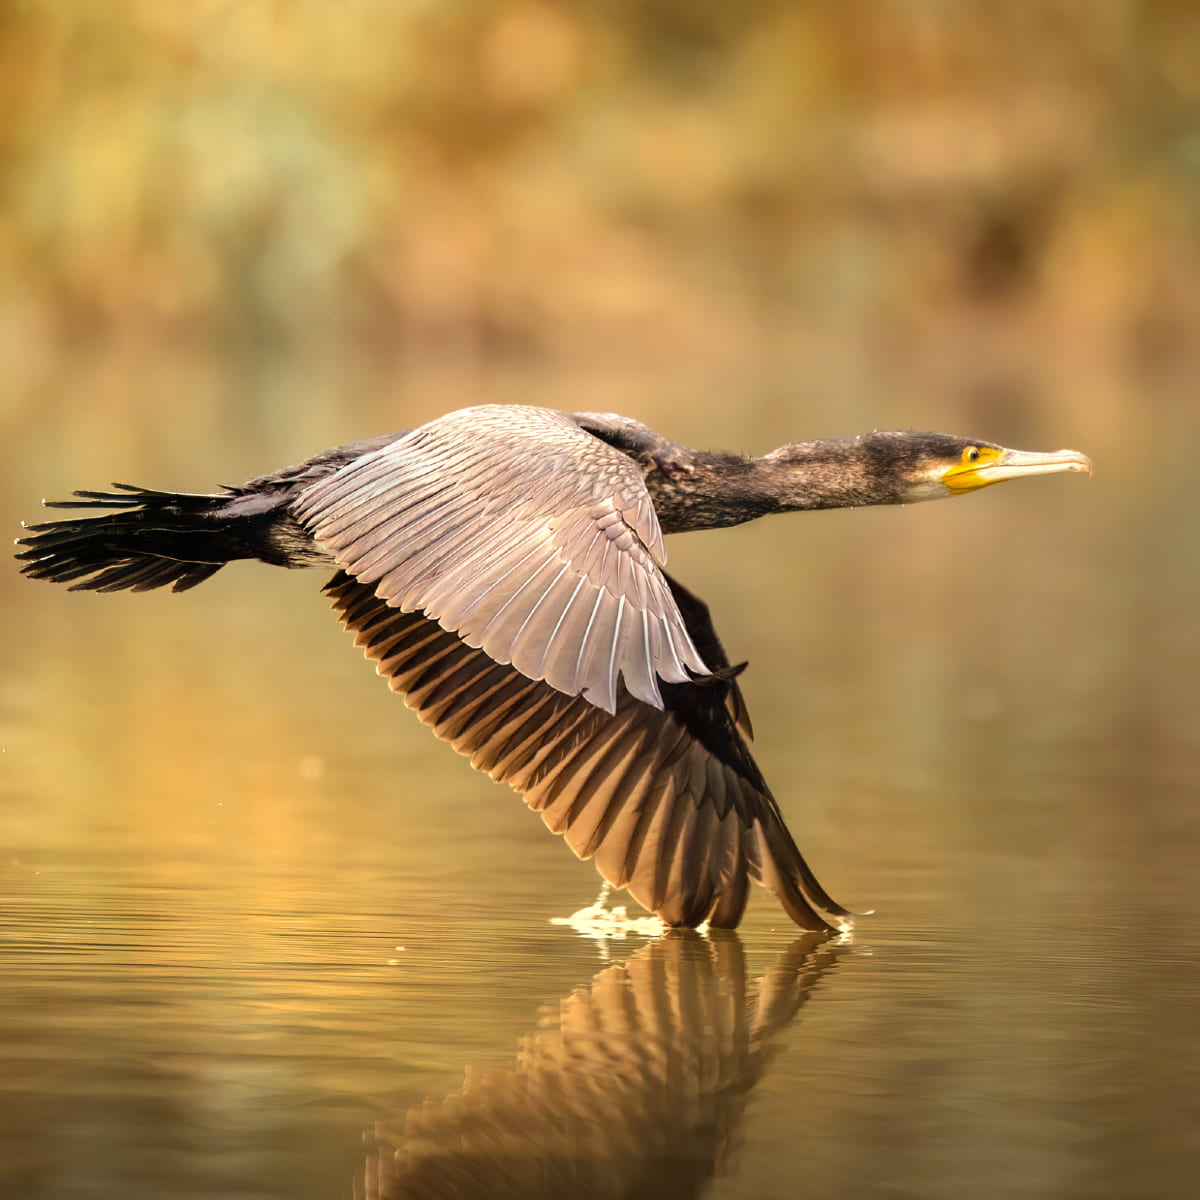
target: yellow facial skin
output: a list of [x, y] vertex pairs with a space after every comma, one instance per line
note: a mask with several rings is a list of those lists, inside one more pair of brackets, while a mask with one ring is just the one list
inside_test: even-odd
[[1020, 451], [985, 445], [976, 446], [965, 447], [958, 463], [946, 470], [940, 480], [952, 495], [960, 495], [1007, 480], [1035, 475], [1074, 471], [1092, 472], [1092, 464], [1086, 455], [1071, 449], [1045, 453]]

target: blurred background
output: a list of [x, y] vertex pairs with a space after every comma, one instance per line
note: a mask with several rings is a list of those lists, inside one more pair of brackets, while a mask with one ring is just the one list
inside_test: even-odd
[[[9, 0], [0, 9], [0, 505], [11, 530], [40, 518], [39, 500], [115, 480], [200, 492], [471, 403], [521, 403], [626, 413], [689, 445], [759, 453], [784, 442], [889, 428], [938, 428], [1029, 449], [1086, 450], [1097, 473], [992, 490], [963, 503], [780, 519], [673, 542], [671, 568], [706, 600], [745, 678], [762, 765], [803, 848], [835, 897], [878, 912], [822, 981], [759, 1094], [743, 1148], [714, 1195], [792, 1196], [798, 1168], [819, 1195], [1173, 1197], [1195, 1171], [1200, 760], [1200, 515], [1193, 450], [1200, 429], [1200, 7], [1185, 0], [849, 4], [428, 0], [311, 2]], [[25, 1196], [336, 1195], [350, 1185], [362, 1127], [461, 1088], [464, 1065], [504, 1062], [539, 1011], [592, 980], [597, 953], [544, 922], [590, 900], [595, 877], [502, 792], [437, 745], [363, 665], [327, 613], [315, 575], [232, 568], [187, 596], [77, 596], [0, 571], [0, 874], [4, 895], [0, 1181]], [[740, 939], [756, 970], [787, 941], [772, 900], [757, 896]]]
[[530, 3], [110, 3], [29, 0], [5, 6], [0, 38], [2, 212], [0, 318], [6, 440], [27, 445], [56, 423], [63, 454], [93, 419], [119, 439], [263, 441], [267, 456], [320, 449], [331, 432], [375, 432], [470, 402], [525, 399], [530, 372], [556, 377], [537, 401], [665, 414], [681, 408], [708, 435], [708, 410], [748, 410], [779, 439], [855, 432], [861, 425], [955, 423], [971, 429], [1069, 433], [1095, 451], [1137, 440], [1164, 407], [1187, 408], [1185, 395], [1159, 382], [1180, 375], [1196, 354], [1200, 79], [1200, 16], [1186, 0], [996, 5], [918, 0], [875, 8], [752, 0], [744, 4]]

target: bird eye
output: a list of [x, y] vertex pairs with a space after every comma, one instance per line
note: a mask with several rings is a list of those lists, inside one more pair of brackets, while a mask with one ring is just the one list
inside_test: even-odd
[[974, 446], [969, 446], [964, 451], [962, 456], [964, 462], [973, 464], [979, 461], [980, 456], [980, 452], [978, 448]]

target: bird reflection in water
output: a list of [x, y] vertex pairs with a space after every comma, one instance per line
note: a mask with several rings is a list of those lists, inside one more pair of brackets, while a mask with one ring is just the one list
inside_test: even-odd
[[537, 1031], [522, 1042], [514, 1068], [469, 1077], [461, 1093], [417, 1107], [398, 1120], [375, 1125], [364, 1170], [354, 1181], [353, 1200], [542, 1198], [697, 1197], [720, 1172], [735, 1148], [748, 1099], [780, 1045], [779, 1037], [844, 947], [820, 934], [808, 934], [792, 944], [762, 976], [756, 989], [748, 986], [744, 950], [736, 935], [723, 933], [710, 938], [679, 931], [647, 945], [623, 965], [609, 966], [544, 1017]]

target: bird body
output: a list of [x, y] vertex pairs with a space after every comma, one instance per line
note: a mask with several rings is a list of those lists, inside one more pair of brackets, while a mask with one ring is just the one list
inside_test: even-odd
[[32, 526], [21, 540], [24, 573], [96, 591], [192, 588], [230, 561], [248, 557], [284, 567], [328, 566], [336, 572], [326, 588], [343, 623], [407, 705], [477, 768], [512, 786], [575, 851], [670, 925], [737, 925], [753, 878], [771, 889], [797, 924], [815, 930], [843, 924], [851, 914], [824, 891], [800, 854], [748, 749], [749, 721], [736, 678], [704, 604], [666, 573], [664, 534], [731, 526], [774, 512], [906, 502], [956, 494], [1020, 475], [1091, 469], [1087, 459], [1073, 450], [1035, 455], [943, 434], [877, 433], [850, 440], [789, 444], [759, 459], [690, 450], [627, 417], [486, 405], [451, 413], [418, 428], [337, 448], [294, 466], [206, 496], [120, 486], [49, 506], [84, 509], [88, 515]]

